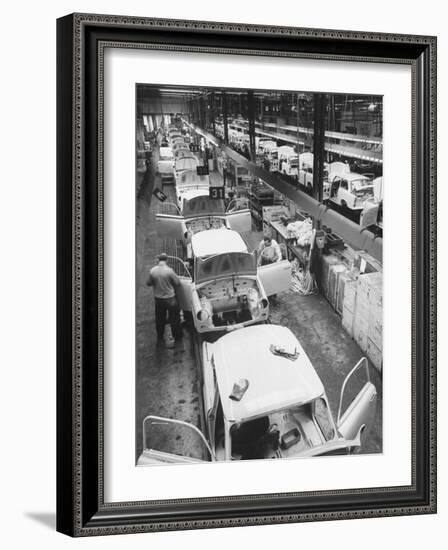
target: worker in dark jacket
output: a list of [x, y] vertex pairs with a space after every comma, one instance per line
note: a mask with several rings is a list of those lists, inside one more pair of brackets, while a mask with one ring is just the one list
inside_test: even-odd
[[175, 341], [180, 341], [182, 338], [182, 329], [180, 323], [180, 312], [178, 303], [176, 293], [180, 286], [180, 281], [173, 269], [167, 265], [167, 254], [161, 253], [158, 257], [158, 264], [151, 269], [147, 283], [147, 285], [153, 287], [155, 302], [155, 312], [157, 337], [159, 341], [163, 341], [164, 332], [167, 316], [171, 327], [172, 335]]

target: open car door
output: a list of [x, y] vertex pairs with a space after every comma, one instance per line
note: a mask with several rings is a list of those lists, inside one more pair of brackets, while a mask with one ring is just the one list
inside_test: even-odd
[[142, 427], [143, 431], [143, 450], [137, 462], [137, 466], [144, 466], [165, 463], [190, 463], [215, 461], [215, 456], [211, 447], [202, 432], [194, 425], [183, 421], [150, 415], [144, 418]]
[[252, 228], [252, 222], [250, 210], [248, 208], [240, 210], [226, 213], [226, 217], [228, 228], [229, 228], [240, 233], [250, 232]]
[[186, 228], [183, 216], [178, 215], [162, 214], [161, 213], [156, 215], [155, 224], [157, 233], [160, 237], [180, 240], [184, 238], [184, 235], [186, 231]]
[[180, 309], [184, 311], [192, 311], [192, 288], [193, 286], [192, 277], [184, 262], [180, 258], [173, 256], [168, 256], [167, 261], [168, 266], [171, 267], [179, 278], [181, 284], [176, 293]]
[[257, 274], [259, 278], [267, 296], [270, 296], [289, 289], [291, 285], [291, 263], [286, 259], [280, 261], [258, 267]]
[[[346, 377], [342, 386], [337, 419], [337, 426], [338, 430], [343, 437], [348, 440], [352, 440], [361, 434], [361, 445], [372, 427], [374, 422], [377, 404], [377, 392], [375, 387], [370, 380], [369, 368], [367, 359], [364, 356], [355, 366]], [[366, 371], [367, 381], [359, 392], [348, 406], [343, 415], [341, 416], [344, 394], [347, 383], [354, 373], [364, 368]]]

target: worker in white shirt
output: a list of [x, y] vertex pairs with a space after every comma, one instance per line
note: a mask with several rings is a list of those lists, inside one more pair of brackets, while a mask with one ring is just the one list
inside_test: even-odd
[[274, 263], [281, 260], [282, 258], [281, 250], [279, 244], [273, 239], [269, 236], [265, 236], [259, 245], [258, 250], [258, 265], [264, 265]]

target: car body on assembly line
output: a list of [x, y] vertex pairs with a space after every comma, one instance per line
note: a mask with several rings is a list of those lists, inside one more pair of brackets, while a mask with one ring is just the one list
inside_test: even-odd
[[249, 232], [252, 227], [251, 214], [246, 200], [246, 206], [241, 208], [240, 199], [234, 199], [226, 206], [223, 199], [211, 199], [209, 195], [209, 176], [199, 176], [194, 172], [190, 173], [191, 177], [187, 177], [189, 173], [185, 172], [179, 179], [176, 186], [176, 204], [167, 202], [160, 206], [160, 211], [156, 216], [156, 231], [162, 237], [184, 241], [186, 232], [190, 232], [190, 236], [202, 231], [225, 227], [242, 233]]
[[328, 200], [333, 203], [350, 210], [355, 210], [362, 211], [366, 201], [374, 196], [374, 189], [371, 177], [350, 172], [344, 174], [335, 176], [329, 181], [329, 195]]
[[200, 192], [203, 195], [209, 195], [210, 181], [209, 175], [199, 175], [196, 169], [192, 170], [185, 170], [177, 174], [175, 184], [176, 200], [178, 205], [181, 210], [183, 209], [184, 199], [185, 194], [187, 194], [192, 191]]
[[200, 333], [231, 331], [253, 324], [268, 321], [269, 305], [268, 297], [288, 289], [291, 283], [291, 265], [286, 258], [271, 264], [257, 266], [257, 251], [249, 252], [246, 243], [237, 231], [222, 227], [218, 229], [204, 230], [192, 235], [188, 248], [189, 266], [185, 265], [183, 259], [169, 256], [168, 262], [178, 275], [181, 283], [177, 293], [179, 304], [183, 312], [191, 312], [196, 331]]
[[[369, 367], [366, 358], [362, 358], [348, 374], [342, 385], [337, 416], [333, 416], [323, 384], [301, 344], [288, 327], [265, 324], [248, 327], [222, 337], [213, 343], [203, 342], [201, 358], [202, 391], [205, 434], [200, 432], [197, 427], [176, 419], [148, 416], [143, 420], [143, 451], [138, 460], [138, 466], [151, 465], [162, 462], [169, 463], [306, 457], [353, 453], [360, 450], [375, 420], [378, 391], [370, 380]], [[367, 379], [362, 388], [342, 413], [342, 408], [348, 382], [363, 369]]]
[[159, 174], [174, 174], [174, 159], [173, 152], [171, 147], [159, 147], [159, 158], [157, 164], [157, 170]]
[[291, 177], [298, 177], [299, 162], [299, 158], [293, 147], [289, 146], [280, 146], [278, 149], [279, 171], [284, 174]]

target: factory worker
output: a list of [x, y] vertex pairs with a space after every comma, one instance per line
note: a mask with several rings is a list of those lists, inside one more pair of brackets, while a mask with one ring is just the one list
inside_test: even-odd
[[258, 265], [264, 265], [274, 263], [281, 260], [282, 258], [281, 250], [279, 244], [273, 239], [269, 236], [265, 236], [259, 245], [258, 250]]

